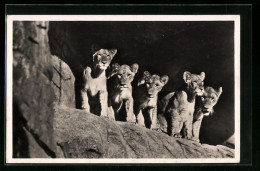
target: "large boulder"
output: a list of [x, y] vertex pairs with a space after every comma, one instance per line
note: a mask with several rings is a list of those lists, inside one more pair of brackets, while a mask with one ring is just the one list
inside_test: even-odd
[[230, 158], [234, 157], [234, 150], [221, 145], [212, 146], [185, 139], [178, 139], [157, 131], [147, 129], [141, 126], [131, 123], [112, 121], [81, 110], [69, 108], [65, 106], [57, 106], [55, 109], [54, 124], [54, 130], [57, 143], [61, 148], [62, 152], [62, 155], [56, 157], [77, 158]]
[[[49, 23], [47, 22], [32, 22], [16, 21], [12, 24], [14, 29], [13, 36], [13, 100], [14, 142], [14, 157], [56, 157], [55, 151], [57, 147], [53, 131], [54, 104], [62, 104], [71, 107], [75, 107], [74, 77], [70, 69], [65, 63], [54, 56], [51, 56], [49, 48], [48, 37], [47, 35]], [[44, 150], [37, 150], [40, 148]]]
[[[13, 24], [14, 31], [13, 38], [13, 103], [14, 101], [13, 110], [14, 126], [14, 157], [31, 157], [31, 153], [29, 150], [38, 149], [40, 145], [50, 157], [55, 157], [54, 151], [56, 150], [56, 146], [53, 134], [53, 109], [52, 105], [55, 100], [54, 95], [54, 91], [51, 87], [51, 80], [53, 73], [50, 64], [50, 53], [48, 44], [47, 29], [42, 29], [41, 27], [48, 28], [48, 22], [29, 22], [15, 21]], [[33, 142], [31, 137], [26, 136], [30, 133], [38, 143]], [[39, 150], [35, 150], [39, 157], [44, 156]], [[23, 141], [27, 139], [27, 143]], [[28, 149], [28, 151], [23, 150]]]

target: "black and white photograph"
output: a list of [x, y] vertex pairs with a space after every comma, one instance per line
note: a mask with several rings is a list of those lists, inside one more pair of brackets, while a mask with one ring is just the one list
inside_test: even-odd
[[7, 15], [7, 50], [6, 65], [7, 69], [6, 118], [6, 163], [157, 163], [240, 163], [240, 110], [240, 15], [234, 15]]

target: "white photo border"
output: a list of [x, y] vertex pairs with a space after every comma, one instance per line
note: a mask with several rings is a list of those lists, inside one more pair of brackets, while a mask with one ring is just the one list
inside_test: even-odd
[[[75, 164], [79, 163], [88, 164], [105, 164], [110, 163], [117, 164], [133, 163], [137, 164], [154, 163], [152, 164], [161, 163], [168, 164], [191, 163], [240, 163], [240, 15], [7, 15], [6, 18], [6, 39], [7, 43], [6, 58], [6, 136], [5, 155], [7, 164], [16, 163], [49, 163], [53, 164], [58, 163]], [[127, 159], [75, 159], [53, 158], [31, 158], [25, 159], [17, 158], [13, 158], [13, 147], [12, 143], [13, 133], [12, 121], [13, 97], [13, 89], [12, 91], [13, 83], [13, 47], [12, 49], [13, 41], [13, 21], [234, 21], [234, 70], [235, 76], [235, 106], [234, 104], [235, 111], [235, 158], [208, 158], [186, 159], [164, 159], [166, 158], [158, 159], [153, 158]]]

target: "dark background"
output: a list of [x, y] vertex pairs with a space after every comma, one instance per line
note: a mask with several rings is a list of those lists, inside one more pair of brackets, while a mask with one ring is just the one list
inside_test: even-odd
[[49, 37], [49, 41], [51, 52], [65, 61], [71, 68], [76, 78], [75, 88], [77, 100], [79, 96], [78, 92], [79, 88], [78, 85], [84, 68], [92, 62], [91, 44], [97, 44], [103, 48], [116, 48], [118, 51], [112, 62], [131, 65], [134, 63], [139, 63], [139, 71], [136, 77], [135, 81], [141, 76], [144, 70], [148, 70], [151, 74], [168, 75], [170, 78], [163, 91], [174, 91], [180, 87], [184, 82], [182, 78], [183, 72], [188, 71], [197, 75], [202, 71], [206, 73], [205, 86], [211, 86], [216, 89], [222, 86], [223, 92], [215, 109], [214, 115], [203, 120], [201, 131], [201, 142], [215, 145], [222, 143], [234, 133], [234, 21], [184, 22], [161, 22], [143, 21], [141, 22], [50, 22]]

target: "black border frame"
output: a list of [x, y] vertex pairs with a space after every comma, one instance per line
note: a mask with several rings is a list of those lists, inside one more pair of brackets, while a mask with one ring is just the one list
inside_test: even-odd
[[[154, 166], [166, 166], [168, 167], [175, 166], [174, 169], [181, 169], [181, 166], [188, 166], [184, 168], [194, 169], [190, 166], [204, 166], [199, 169], [208, 169], [213, 166], [223, 170], [222, 166], [243, 166], [240, 168], [244, 168], [248, 166], [252, 166], [253, 161], [252, 150], [252, 140], [256, 140], [252, 135], [252, 59], [252, 5], [248, 4], [210, 4], [206, 5], [200, 4], [195, 5], [189, 4], [190, 5], [175, 4], [177, 5], [169, 4], [148, 4], [150, 5], [124, 4], [105, 4], [71, 5], [56, 5], [52, 4], [30, 5], [10, 5], [5, 5], [5, 15], [28, 15], [32, 14], [41, 15], [51, 14], [68, 15], [79, 15], [77, 14], [85, 15], [89, 14], [102, 15], [106, 14], [135, 15], [160, 15], [204, 15], [217, 15], [221, 14], [228, 15], [240, 15], [241, 19], [241, 45], [240, 43], [241, 51], [240, 55], [241, 57], [241, 129], [241, 145], [240, 149], [241, 153], [241, 159], [240, 164], [183, 164], [108, 164], [76, 164], [82, 167], [88, 166], [88, 168], [92, 170], [95, 165], [102, 165], [99, 169], [106, 170], [123, 168], [118, 166], [132, 165], [137, 166], [150, 166], [149, 170], [159, 168]], [[66, 164], [7, 164], [13, 166], [26, 165], [23, 169], [28, 170], [37, 168], [43, 165], [45, 169], [50, 165], [54, 169], [58, 169], [58, 166], [63, 166]], [[70, 164], [65, 168], [71, 170], [75, 164]], [[3, 123], [4, 129], [4, 133], [3, 137], [5, 142], [5, 123]], [[4, 164], [7, 165], [5, 162], [5, 155], [3, 155]], [[5, 154], [5, 147], [2, 153]], [[11, 167], [11, 168], [15, 170], [16, 167]], [[35, 167], [26, 167], [32, 165]], [[6, 145], [4, 141], [4, 147]], [[112, 166], [117, 166], [113, 168]], [[5, 122], [6, 117], [4, 119]]]

